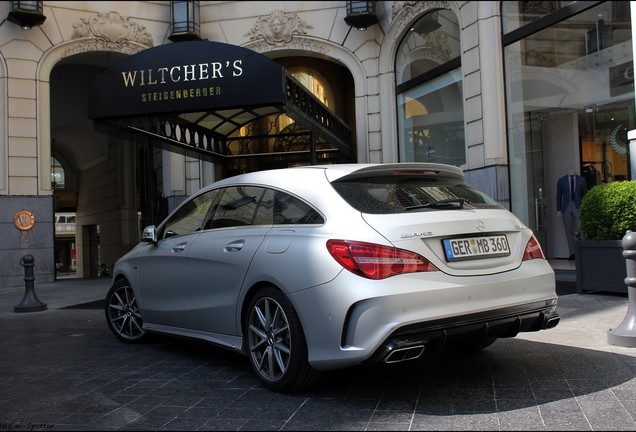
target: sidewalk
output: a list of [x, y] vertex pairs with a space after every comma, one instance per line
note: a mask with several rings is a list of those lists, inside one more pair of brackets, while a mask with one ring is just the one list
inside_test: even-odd
[[[61, 309], [67, 307], [88, 303], [104, 299], [112, 282], [110, 278], [86, 279], [69, 278], [67, 279], [59, 279], [55, 282], [39, 284], [34, 285], [35, 294], [41, 303], [45, 303], [48, 309]], [[10, 313], [14, 313], [14, 306], [19, 305], [25, 294], [25, 286], [19, 287], [9, 287], [0, 290], [0, 316]]]

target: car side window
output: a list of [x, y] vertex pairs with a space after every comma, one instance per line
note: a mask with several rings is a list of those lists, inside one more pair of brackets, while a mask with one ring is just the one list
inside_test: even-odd
[[306, 203], [296, 197], [280, 191], [275, 191], [274, 202], [274, 224], [321, 224], [325, 221], [318, 212]]
[[210, 219], [204, 228], [210, 229], [248, 225], [253, 223], [255, 212], [261, 197], [265, 189], [260, 187], [250, 186], [237, 186], [226, 188], [218, 204], [213, 210]]
[[260, 201], [260, 203], [256, 211], [256, 214], [253, 223], [255, 225], [273, 225], [273, 213], [274, 191], [270, 189], [266, 189]]
[[164, 226], [162, 231], [159, 235], [159, 238], [162, 239], [179, 235], [189, 234], [201, 229], [203, 221], [212, 203], [218, 194], [218, 190], [212, 190], [194, 197], [190, 199], [173, 214]]

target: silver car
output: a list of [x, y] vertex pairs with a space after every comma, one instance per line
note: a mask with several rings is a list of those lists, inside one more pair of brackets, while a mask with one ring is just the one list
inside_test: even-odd
[[555, 327], [559, 321], [554, 273], [531, 230], [496, 201], [465, 183], [462, 170], [453, 166], [423, 163], [312, 166], [255, 172], [220, 180], [192, 195], [160, 224], [143, 229], [142, 242], [116, 263], [105, 307], [107, 323], [115, 335], [124, 342], [138, 342], [151, 332], [181, 336], [207, 341], [247, 355], [255, 372], [265, 387], [278, 391], [294, 391], [313, 384], [322, 371], [372, 362], [392, 363], [409, 360], [440, 349], [469, 350], [483, 349], [499, 338]]

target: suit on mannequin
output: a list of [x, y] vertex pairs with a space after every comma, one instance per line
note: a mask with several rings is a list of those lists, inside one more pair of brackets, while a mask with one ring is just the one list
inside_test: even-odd
[[568, 174], [560, 178], [557, 182], [557, 212], [559, 216], [562, 216], [566, 232], [570, 256], [570, 260], [574, 259], [574, 238], [580, 238], [580, 225], [578, 213], [583, 197], [587, 191], [587, 182], [584, 177], [575, 174], [574, 170], [570, 170]]

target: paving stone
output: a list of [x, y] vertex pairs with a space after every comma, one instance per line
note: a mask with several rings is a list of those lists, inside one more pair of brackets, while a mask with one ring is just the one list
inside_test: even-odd
[[[264, 389], [252, 372], [245, 357], [207, 344], [159, 336], [142, 345], [121, 344], [108, 330], [102, 310], [96, 306], [68, 307], [76, 289], [95, 290], [95, 295], [103, 296], [106, 286], [57, 285], [64, 293], [57, 293], [47, 311], [27, 314], [11, 313], [14, 301], [9, 292], [0, 293], [0, 337], [4, 341], [0, 357], [0, 430], [13, 430], [31, 425], [30, 430], [322, 430], [636, 430], [636, 349], [608, 345], [606, 331], [623, 320], [628, 298], [600, 293], [560, 295], [559, 304], [562, 320], [555, 329], [525, 334], [499, 341], [481, 352], [469, 354], [434, 354], [415, 361], [393, 365], [368, 365], [324, 373], [315, 387], [293, 394], [280, 394]], [[90, 295], [84, 292], [74, 297], [90, 301]]]

